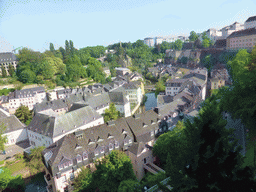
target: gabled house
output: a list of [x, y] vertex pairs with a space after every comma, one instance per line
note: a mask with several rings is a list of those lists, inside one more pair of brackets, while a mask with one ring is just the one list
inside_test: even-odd
[[110, 102], [114, 103], [117, 110], [119, 111], [122, 116], [126, 117], [131, 116], [130, 104], [129, 100], [129, 96], [127, 94], [126, 96], [124, 92], [109, 92], [109, 94]]
[[68, 189], [74, 178], [77, 175], [81, 168], [85, 166], [95, 171], [94, 162], [100, 159], [107, 155], [113, 150], [119, 150], [123, 151], [131, 158], [135, 174], [139, 180], [145, 175], [144, 166], [149, 163], [153, 163], [152, 151], [152, 147], [158, 127], [158, 120], [157, 122], [158, 115], [152, 111], [147, 111], [146, 113], [139, 115], [135, 115], [131, 117], [123, 118], [87, 129], [74, 132], [70, 134], [66, 135], [56, 142], [52, 144], [42, 152], [46, 169], [45, 179], [47, 183], [47, 187], [48, 191], [58, 191], [62, 192]]
[[249, 28], [247, 29], [246, 29], [234, 32], [227, 37], [227, 42], [226, 47], [227, 45], [226, 49], [231, 50], [245, 49], [252, 50], [256, 43], [256, 28]]
[[86, 129], [90, 127], [104, 123], [103, 117], [100, 115], [93, 109], [89, 106], [86, 106], [73, 110], [62, 115], [56, 115], [53, 113], [38, 112], [33, 118], [31, 122], [27, 127], [28, 136], [30, 143], [33, 147], [44, 146], [48, 146], [68, 134], [73, 132], [77, 130], [81, 130]]
[[11, 145], [24, 141], [28, 139], [27, 131], [26, 130], [26, 126], [22, 123], [19, 120], [15, 115], [11, 115], [7, 112], [0, 108], [0, 125], [3, 123], [6, 129], [4, 131], [2, 136], [7, 136], [7, 141], [5, 144], [6, 146]]
[[166, 84], [165, 93], [166, 95], [175, 96], [177, 94], [178, 94], [179, 91], [182, 84], [182, 83], [186, 81], [185, 79], [171, 79], [167, 81]]
[[3, 67], [6, 71], [7, 75], [11, 75], [9, 73], [9, 65], [12, 65], [15, 71], [16, 69], [16, 65], [17, 67], [18, 60], [15, 54], [14, 54], [10, 52], [3, 52], [5, 53], [0, 53], [0, 73], [2, 76], [2, 65]]
[[104, 124], [87, 129], [78, 131], [65, 136], [47, 148], [43, 152], [44, 160], [46, 168], [46, 172], [45, 179], [48, 185], [48, 191], [56, 191], [58, 190], [62, 192], [66, 190], [70, 186], [70, 182], [78, 173], [82, 167], [88, 167], [95, 171], [94, 162], [98, 159], [100, 159], [109, 154], [113, 150], [119, 150], [126, 151], [132, 144], [134, 142], [132, 133], [130, 129], [125, 121], [126, 120], [122, 118], [110, 123]]
[[32, 110], [34, 105], [41, 102], [46, 101], [46, 93], [44, 88], [42, 87], [37, 87], [33, 88], [20, 90], [16, 90], [13, 92], [9, 93], [9, 112], [12, 114], [14, 114], [17, 108], [18, 108], [22, 105], [26, 106], [30, 109], [28, 110]]

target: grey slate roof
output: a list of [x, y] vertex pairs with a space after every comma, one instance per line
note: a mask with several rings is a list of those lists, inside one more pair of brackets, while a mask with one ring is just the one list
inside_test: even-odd
[[154, 131], [158, 129], [158, 125], [157, 123], [159, 116], [153, 110], [149, 110], [144, 113], [138, 115], [140, 116], [138, 118], [137, 115], [134, 115], [126, 118], [127, 123], [133, 132], [136, 137], [135, 141], [138, 142], [147, 142], [151, 140], [152, 140], [151, 135], [151, 131]]
[[17, 57], [15, 56], [16, 55], [10, 52], [3, 52], [5, 53], [0, 53], [0, 64], [5, 63], [16, 61], [18, 61]]
[[251, 35], [255, 35], [256, 33], [256, 29], [254, 28], [250, 28], [248, 29], [247, 29], [236, 31], [231, 34], [227, 37], [227, 39], [235, 37], [239, 37]]
[[0, 103], [8, 103], [9, 101], [9, 96], [2, 95], [1, 97], [0, 95]]
[[110, 103], [111, 102], [112, 102], [117, 105], [123, 105], [129, 102], [128, 101], [126, 98], [124, 93], [122, 92], [109, 92]]
[[136, 142], [132, 144], [132, 146], [127, 150], [129, 151], [135, 155], [136, 155], [136, 156], [142, 152], [145, 147], [145, 144], [142, 142], [138, 142], [140, 143]]
[[254, 21], [256, 20], [256, 16], [251, 16], [253, 17], [249, 17], [245, 22], [249, 22]]
[[131, 82], [127, 83], [123, 85], [124, 89], [128, 90], [129, 89], [138, 89], [139, 86], [138, 83], [134, 82]]
[[[78, 167], [84, 166], [92, 162], [97, 158], [110, 153], [109, 149], [110, 143], [114, 144], [116, 140], [119, 144], [119, 150], [123, 150], [131, 148], [131, 144], [124, 146], [124, 141], [128, 142], [131, 138], [132, 142], [148, 142], [153, 139], [149, 133], [158, 129], [158, 115], [154, 111], [150, 110], [145, 113], [131, 117], [125, 118], [121, 118], [115, 121], [109, 122], [109, 123], [78, 131], [65, 136], [44, 150], [42, 154], [47, 155], [49, 160], [48, 162], [49, 166], [48, 168], [50, 172], [54, 176], [61, 173], [71, 169], [70, 165], [68, 168], [59, 171], [57, 166], [62, 162], [72, 160], [73, 164], [72, 166], [74, 169]], [[77, 163], [76, 159], [77, 155], [82, 155], [85, 151], [88, 155], [88, 160], [82, 161], [81, 163]], [[144, 143], [139, 143], [139, 145], [137, 148], [133, 146], [131, 150], [137, 153], [145, 147]], [[95, 157], [94, 150], [99, 150], [103, 148], [105, 150], [102, 155], [99, 151], [99, 156]]]
[[[76, 132], [65, 136], [47, 148], [43, 151], [43, 155], [49, 152], [52, 153], [48, 163], [52, 169], [52, 174], [55, 175], [59, 172], [64, 172], [66, 169], [59, 171], [57, 167], [64, 159], [72, 160], [74, 166], [80, 167], [92, 162], [95, 158], [94, 151], [103, 148], [105, 153], [101, 154], [99, 151], [99, 157], [110, 152], [109, 149], [109, 145], [110, 143], [114, 145], [115, 141], [119, 142], [119, 151], [124, 147], [124, 141], [128, 141], [133, 138], [132, 133], [126, 123], [124, 117], [115, 121], [114, 124], [104, 124], [80, 131], [79, 130], [79, 134], [83, 138], [76, 138]], [[76, 159], [77, 155], [82, 155], [85, 151], [88, 155], [88, 160], [82, 161], [81, 163], [77, 163]]]
[[11, 115], [2, 108], [0, 108], [0, 118], [4, 118], [9, 116]]
[[157, 103], [159, 104], [163, 104], [161, 105], [166, 104], [167, 104], [173, 101], [173, 96], [167, 95], [158, 95], [157, 98]]
[[55, 110], [65, 108], [67, 109], [68, 107], [67, 100], [65, 99], [59, 99], [57, 100], [49, 101], [36, 104], [33, 109], [35, 113], [39, 113], [38, 112], [46, 110], [51, 109], [55, 111]]
[[4, 125], [6, 128], [4, 132], [2, 133], [8, 133], [19, 130], [20, 129], [24, 129], [25, 127], [25, 125], [19, 121], [19, 119], [14, 115], [9, 116], [0, 118], [0, 123], [4, 123]]
[[33, 96], [37, 93], [41, 93], [45, 92], [45, 91], [44, 87], [34, 87], [36, 88], [32, 88], [20, 90], [15, 90], [15, 91], [10, 93], [9, 95], [9, 99], [22, 98], [30, 97], [30, 95]]
[[34, 116], [31, 122], [28, 127], [28, 130], [53, 138], [62, 134], [70, 131], [83, 125], [93, 121], [98, 119], [102, 117], [101, 116], [89, 106], [85, 107], [81, 108], [64, 114], [56, 117], [38, 113]]
[[169, 116], [171, 112], [177, 112], [179, 108], [178, 107], [179, 105], [183, 105], [187, 102], [185, 102], [181, 100], [183, 99], [179, 98], [170, 103], [159, 107], [157, 107], [153, 110], [156, 111], [160, 116], [160, 118], [162, 118], [166, 116]]
[[89, 97], [88, 96], [88, 100], [85, 102], [89, 105], [94, 109], [97, 110], [101, 108], [105, 107], [110, 104], [110, 99], [109, 94], [105, 92], [106, 93], [104, 93], [100, 95]]

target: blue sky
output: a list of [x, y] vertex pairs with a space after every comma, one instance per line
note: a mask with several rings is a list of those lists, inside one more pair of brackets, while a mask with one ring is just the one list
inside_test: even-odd
[[144, 39], [145, 37], [163, 35], [188, 35], [190, 31], [201, 32], [211, 27], [219, 28], [231, 24], [236, 21], [243, 22], [250, 16], [256, 15], [256, 0], [216, 0], [214, 1], [196, 0], [116, 0], [17, 0], [0, 0], [0, 52], [11, 51], [13, 47], [28, 47], [36, 51], [43, 51], [49, 48], [49, 43], [52, 42], [56, 48], [65, 44], [65, 40], [72, 40], [77, 49], [89, 46], [101, 45], [106, 46], [120, 41], [125, 42], [134, 42], [139, 39]]

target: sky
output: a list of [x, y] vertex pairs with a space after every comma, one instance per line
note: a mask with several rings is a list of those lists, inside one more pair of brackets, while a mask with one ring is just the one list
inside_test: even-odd
[[256, 15], [256, 0], [215, 0], [213, 1], [199, 0], [118, 0], [0, 0], [0, 52], [8, 52], [14, 50], [12, 48], [25, 47], [42, 52], [49, 48], [50, 42], [54, 44], [55, 48], [65, 45], [65, 40], [72, 40], [77, 49], [89, 46], [103, 45], [104, 46], [119, 42], [134, 42], [139, 39], [142, 40], [147, 37], [181, 35], [188, 35], [192, 31], [200, 33], [211, 28], [220, 28], [233, 23], [236, 21], [243, 23], [248, 17]]

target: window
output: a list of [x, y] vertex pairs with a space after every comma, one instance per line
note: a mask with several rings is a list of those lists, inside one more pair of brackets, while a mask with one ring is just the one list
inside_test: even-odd
[[71, 166], [73, 165], [72, 159], [71, 161], [69, 161], [68, 165]]
[[95, 150], [95, 156], [99, 155], [99, 154], [98, 150]]
[[115, 141], [115, 148], [119, 148], [119, 144], [118, 141]]
[[87, 152], [84, 152], [83, 155], [83, 160], [84, 160], [88, 159], [88, 155]]
[[151, 137], [154, 136], [154, 131], [151, 131]]
[[132, 142], [132, 139], [129, 139], [129, 144], [133, 143]]
[[76, 158], [77, 162], [78, 163], [82, 161], [82, 157], [79, 155], [78, 154]]
[[109, 151], [113, 150], [113, 144], [111, 143], [109, 143]]
[[104, 153], [104, 147], [102, 145], [100, 152], [103, 153]]
[[58, 168], [59, 170], [63, 169], [63, 165], [59, 165]]

